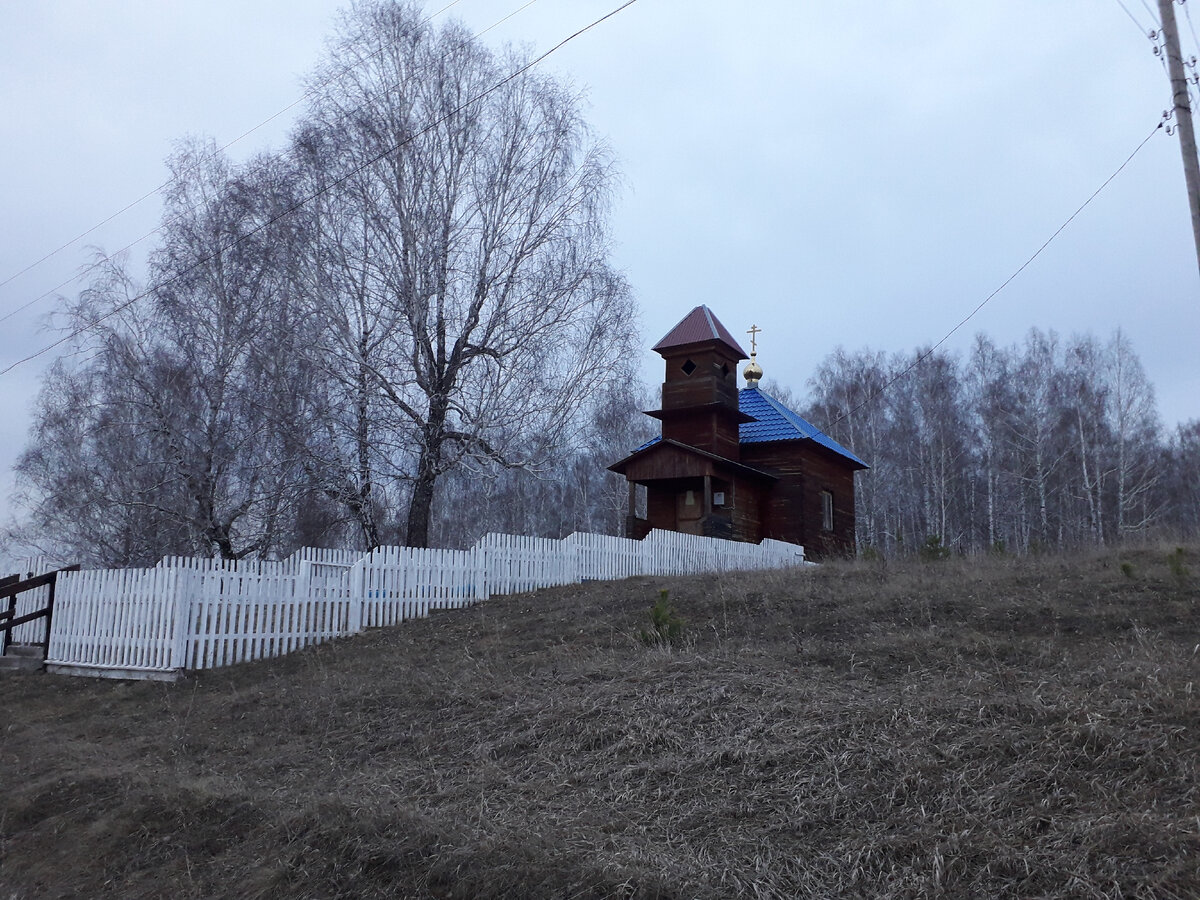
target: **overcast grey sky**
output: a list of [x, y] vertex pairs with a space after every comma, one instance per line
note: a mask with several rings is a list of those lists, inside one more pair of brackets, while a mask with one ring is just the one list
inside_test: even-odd
[[[838, 346], [904, 351], [937, 340], [1018, 268], [1153, 130], [1170, 98], [1169, 84], [1149, 41], [1116, 0], [881, 0], [857, 4], [759, 0], [643, 0], [565, 47], [543, 65], [588, 92], [590, 124], [614, 148], [625, 180], [612, 220], [616, 260], [638, 293], [646, 348], [696, 304], [707, 303], [736, 335], [757, 322], [765, 374], [802, 393], [817, 361]], [[38, 0], [0, 0], [0, 194], [5, 226], [0, 248], [0, 281], [162, 183], [172, 143], [190, 133], [228, 142], [298, 100], [340, 4], [334, 0]], [[948, 344], [962, 350], [978, 330], [1004, 343], [1018, 342], [1029, 328], [1129, 334], [1155, 385], [1166, 425], [1200, 416], [1200, 291], [1176, 138], [1160, 132], [1067, 231]], [[42, 265], [0, 287], [0, 316], [56, 287], [86, 261], [85, 243], [116, 251], [155, 228], [160, 207], [153, 197]], [[489, 43], [518, 42], [540, 52], [619, 4], [618, 0], [536, 0], [484, 36]], [[0, 414], [7, 425], [0, 453], [0, 494], [10, 491], [8, 468], [24, 440], [44, 358], [0, 377]], [[0, 324], [0, 368], [51, 341], [37, 322], [54, 304], [45, 300]], [[459, 0], [448, 13], [479, 31], [526, 5], [527, 0]], [[230, 148], [235, 159], [282, 145], [298, 106]], [[1124, 0], [1143, 29], [1151, 26], [1152, 0]], [[1179, 6], [1186, 53], [1198, 52], [1187, 12]], [[647, 381], [661, 379], [656, 357], [645, 351]], [[428, 0], [430, 14], [450, 0]], [[131, 251], [144, 256], [153, 238]]]

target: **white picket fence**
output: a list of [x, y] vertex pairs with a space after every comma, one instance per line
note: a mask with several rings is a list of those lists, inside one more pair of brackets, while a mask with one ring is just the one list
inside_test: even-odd
[[184, 666], [183, 626], [186, 621], [187, 604], [181, 603], [180, 581], [186, 576], [183, 570], [171, 568], [149, 569], [85, 570], [60, 574], [57, 581], [54, 614], [47, 664], [60, 661], [94, 669], [139, 672], [170, 671]]
[[428, 615], [431, 610], [461, 608], [495, 596], [584, 581], [620, 579], [636, 575], [678, 575], [746, 569], [779, 568], [804, 564], [803, 547], [772, 540], [755, 545], [654, 530], [644, 541], [577, 533], [562, 540], [488, 534], [468, 551], [382, 547], [368, 554], [307, 549], [276, 563], [167, 557], [152, 569], [67, 571], [59, 576], [47, 665], [51, 671], [133, 678], [176, 677], [180, 671], [210, 668], [284, 654], [338, 636]]

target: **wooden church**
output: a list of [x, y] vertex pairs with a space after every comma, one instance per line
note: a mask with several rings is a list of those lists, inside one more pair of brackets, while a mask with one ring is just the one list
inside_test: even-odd
[[[630, 513], [626, 521], [626, 536], [641, 539], [653, 528], [752, 542], [770, 538], [803, 545], [809, 559], [853, 554], [855, 521], [854, 472], [868, 467], [858, 457], [757, 387], [762, 375], [753, 351], [744, 373], [747, 387], [737, 390], [737, 366], [747, 356], [734, 338], [706, 306], [698, 306], [653, 347], [666, 361], [661, 409], [645, 413], [661, 421], [661, 434], [609, 468], [626, 477], [630, 487]], [[647, 493], [647, 519], [636, 517], [636, 486], [643, 485]]]

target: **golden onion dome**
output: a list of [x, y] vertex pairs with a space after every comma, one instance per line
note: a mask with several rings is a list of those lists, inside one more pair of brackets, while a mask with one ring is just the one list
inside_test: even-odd
[[745, 367], [743, 371], [743, 376], [749, 389], [757, 386], [763, 375], [763, 370], [757, 363], [755, 358], [756, 354], [752, 353], [750, 361]]

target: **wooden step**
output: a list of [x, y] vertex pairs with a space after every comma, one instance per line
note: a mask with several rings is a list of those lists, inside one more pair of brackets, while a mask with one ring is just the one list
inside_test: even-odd
[[0, 656], [0, 672], [37, 672], [41, 670], [43, 665], [43, 648], [39, 645], [10, 644], [4, 656]]
[[9, 657], [34, 658], [41, 660], [43, 655], [43, 649], [41, 645], [35, 644], [18, 644], [14, 643], [9, 645], [5, 655]]

